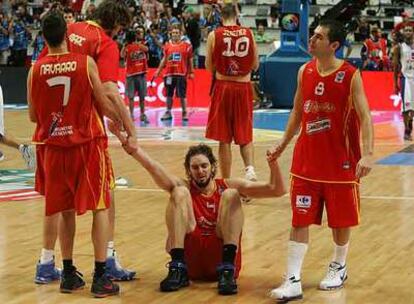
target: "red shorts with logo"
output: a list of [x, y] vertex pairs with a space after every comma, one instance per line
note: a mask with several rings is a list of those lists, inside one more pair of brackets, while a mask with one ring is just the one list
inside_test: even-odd
[[99, 138], [84, 144], [72, 147], [60, 147], [45, 145], [43, 156], [44, 185], [38, 185], [40, 189], [44, 188], [46, 207], [46, 215], [48, 216], [62, 211], [74, 209], [80, 215], [84, 213], [88, 210], [96, 210], [109, 208], [110, 202], [110, 191], [113, 180], [112, 166], [107, 149], [107, 141], [103, 138]]
[[229, 81], [216, 80], [213, 90], [206, 131], [206, 137], [215, 140], [226, 143], [231, 143], [233, 139], [236, 144], [243, 145], [250, 143], [252, 141], [253, 129], [253, 96], [251, 82], [244, 83]]
[[359, 187], [357, 183], [330, 183], [316, 182], [292, 176], [291, 181], [291, 206], [293, 214], [292, 223], [292, 227], [302, 227], [314, 224], [320, 225], [322, 218], [324, 206], [326, 207], [328, 226], [332, 228], [344, 228], [358, 225], [360, 220], [360, 210]]
[[[193, 280], [213, 281], [217, 281], [217, 268], [222, 261], [222, 255], [223, 241], [216, 234], [206, 235], [201, 235], [201, 230], [197, 229], [191, 233], [186, 235], [184, 247], [185, 249], [185, 260], [187, 265], [189, 278]], [[239, 244], [235, 260], [236, 270], [235, 277], [238, 277], [241, 267], [241, 247], [239, 242]]]

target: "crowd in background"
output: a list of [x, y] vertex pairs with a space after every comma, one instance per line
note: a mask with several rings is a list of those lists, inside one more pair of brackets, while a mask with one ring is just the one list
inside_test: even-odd
[[[172, 25], [181, 25], [184, 34], [182, 39], [191, 42], [195, 56], [195, 65], [198, 66], [198, 53], [201, 41], [206, 39], [208, 33], [218, 27], [221, 19], [219, 5], [208, 2], [203, 5], [203, 12], [196, 11], [193, 7], [185, 5], [183, 0], [166, 0], [162, 2], [155, 0], [125, 0], [128, 5], [133, 16], [133, 22], [130, 28], [122, 32], [117, 38], [120, 48], [125, 42], [125, 36], [128, 31], [144, 30], [145, 40], [149, 48], [149, 61], [150, 67], [157, 67], [162, 56], [162, 45], [169, 40], [169, 33]], [[74, 21], [90, 19], [94, 11], [102, 0], [63, 0], [52, 2], [45, 0], [0, 0], [0, 65], [24, 66], [30, 64], [30, 57], [34, 62], [44, 45], [40, 30], [42, 16], [52, 8], [59, 6], [67, 14], [72, 16]]]
[[[196, 68], [201, 66], [199, 56], [201, 42], [206, 40], [208, 33], [218, 27], [221, 21], [220, 8], [216, 1], [209, 0], [204, 2], [201, 11], [192, 6], [187, 6], [183, 0], [124, 0], [128, 5], [133, 16], [133, 21], [130, 28], [123, 31], [117, 38], [120, 48], [125, 44], [125, 37], [129, 31], [143, 31], [145, 42], [149, 49], [148, 53], [149, 67], [158, 67], [163, 54], [162, 47], [170, 39], [169, 35], [172, 25], [180, 25], [183, 35], [182, 40], [186, 40], [192, 44], [194, 55], [194, 64]], [[44, 42], [40, 30], [41, 18], [52, 8], [60, 6], [68, 17], [75, 21], [90, 19], [97, 6], [103, 0], [63, 0], [52, 2], [48, 0], [0, 0], [0, 65], [21, 66], [27, 66], [36, 60], [44, 46]], [[368, 23], [364, 17], [359, 18], [358, 27], [349, 37], [345, 45], [347, 51], [337, 55], [346, 58], [351, 54], [352, 45], [358, 42], [363, 44], [360, 54], [362, 62], [362, 69], [371, 70], [392, 70], [392, 49], [401, 39], [400, 31], [403, 24], [409, 22], [409, 15], [405, 12], [401, 15], [404, 21], [388, 34], [381, 33], [381, 28], [374, 23]], [[275, 27], [279, 14], [279, 1], [275, 0], [275, 4], [271, 5], [270, 16], [272, 21], [270, 25], [258, 23], [255, 33], [255, 39], [257, 43], [270, 43], [276, 39], [266, 32], [266, 26]]]

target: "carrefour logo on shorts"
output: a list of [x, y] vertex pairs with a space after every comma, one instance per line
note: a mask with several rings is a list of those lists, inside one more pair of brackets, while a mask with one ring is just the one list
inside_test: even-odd
[[310, 208], [311, 204], [311, 196], [303, 195], [297, 195], [296, 198], [296, 207], [301, 208]]

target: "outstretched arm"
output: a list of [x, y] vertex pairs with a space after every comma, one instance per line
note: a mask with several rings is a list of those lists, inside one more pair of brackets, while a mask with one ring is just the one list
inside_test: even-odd
[[303, 65], [299, 70], [297, 80], [297, 87], [294, 99], [294, 106], [290, 115], [285, 132], [281, 141], [274, 146], [270, 151], [270, 157], [277, 158], [280, 156], [296, 133], [301, 124], [303, 103], [303, 99], [301, 90], [302, 84], [302, 75], [305, 65]]
[[279, 197], [285, 194], [286, 190], [281, 173], [279, 166], [276, 159], [271, 156], [271, 152], [267, 150], [267, 159], [270, 171], [270, 177], [268, 182], [251, 181], [244, 179], [230, 179], [226, 180], [227, 185], [231, 188], [237, 189], [242, 195], [254, 198]]
[[[138, 146], [136, 150], [132, 152], [126, 151], [144, 167], [151, 176], [155, 183], [162, 189], [170, 193], [175, 187], [185, 185], [185, 182], [181, 179], [167, 172], [165, 168], [158, 162], [152, 159], [142, 148]], [[109, 122], [108, 126], [110, 131], [119, 139], [124, 147], [125, 147], [127, 139], [113, 123]]]

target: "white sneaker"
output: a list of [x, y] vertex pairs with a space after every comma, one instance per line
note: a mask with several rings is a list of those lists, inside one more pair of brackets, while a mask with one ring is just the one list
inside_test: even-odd
[[250, 181], [257, 181], [257, 176], [255, 172], [254, 167], [250, 166], [248, 166], [245, 170], [245, 179], [249, 180]]
[[328, 271], [325, 277], [320, 283], [319, 288], [322, 290], [329, 290], [342, 288], [344, 283], [347, 278], [347, 270], [346, 265], [342, 266], [339, 263], [335, 262], [331, 262], [329, 266]]
[[36, 167], [36, 157], [35, 152], [32, 146], [22, 144], [22, 145], [19, 146], [19, 150], [25, 162], [28, 169], [33, 171]]
[[284, 302], [289, 301], [302, 299], [303, 297], [302, 288], [300, 279], [296, 279], [295, 276], [293, 276], [289, 278], [285, 277], [285, 279], [283, 283], [277, 288], [270, 291], [269, 296], [274, 299], [275, 299], [280, 302]]

